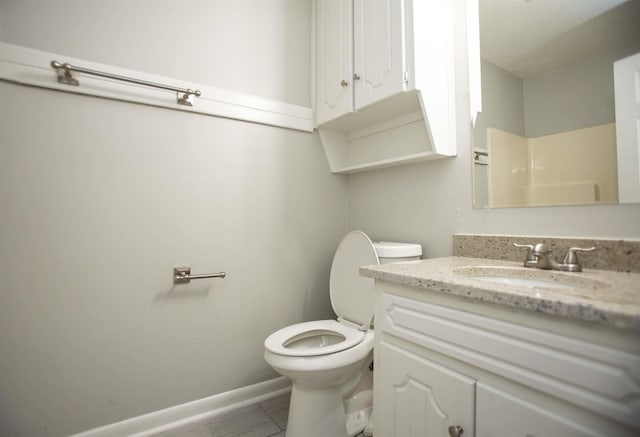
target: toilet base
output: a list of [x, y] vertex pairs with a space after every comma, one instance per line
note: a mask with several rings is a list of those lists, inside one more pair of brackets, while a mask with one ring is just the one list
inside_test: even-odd
[[343, 397], [340, 391], [340, 387], [334, 387], [319, 389], [300, 388], [293, 385], [291, 395], [291, 400], [286, 432], [286, 437], [350, 437], [347, 433]]
[[291, 393], [291, 401], [286, 432], [286, 437], [352, 437], [371, 425], [372, 413], [372, 389], [365, 390], [345, 402], [343, 395], [338, 387], [323, 389], [304, 389], [294, 386]]

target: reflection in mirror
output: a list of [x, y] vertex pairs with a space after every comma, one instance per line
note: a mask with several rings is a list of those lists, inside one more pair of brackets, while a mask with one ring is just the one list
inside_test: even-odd
[[474, 206], [479, 208], [554, 205], [598, 204], [640, 201], [640, 78], [640, 37], [640, 0], [479, 0], [482, 89], [482, 113], [478, 114], [473, 136]]

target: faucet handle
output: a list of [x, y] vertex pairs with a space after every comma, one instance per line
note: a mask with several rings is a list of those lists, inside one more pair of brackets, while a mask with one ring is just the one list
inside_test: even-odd
[[579, 267], [579, 260], [576, 252], [590, 252], [595, 250], [595, 247], [586, 248], [574, 247], [570, 247], [567, 252], [563, 260], [563, 264], [578, 265]]
[[528, 261], [535, 261], [535, 259], [532, 253], [534, 249], [534, 245], [530, 244], [523, 244], [513, 243], [513, 246], [519, 248], [528, 248], [525, 262]]

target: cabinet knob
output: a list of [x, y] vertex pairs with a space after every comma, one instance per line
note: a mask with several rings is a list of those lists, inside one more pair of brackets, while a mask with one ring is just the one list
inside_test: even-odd
[[348, 86], [348, 82], [347, 81], [343, 79], [340, 83], [340, 84], [342, 87], [346, 87]]
[[450, 437], [460, 437], [463, 433], [463, 428], [460, 426], [449, 426], [448, 430]]
[[353, 80], [356, 81], [361, 79], [361, 77], [357, 74], [353, 74]]

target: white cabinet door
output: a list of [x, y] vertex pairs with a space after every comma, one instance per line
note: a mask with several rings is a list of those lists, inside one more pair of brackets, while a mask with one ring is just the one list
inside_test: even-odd
[[449, 436], [449, 426], [461, 426], [464, 436], [474, 436], [474, 423], [475, 381], [461, 374], [408, 351], [383, 341], [375, 348], [374, 397], [375, 401], [374, 414], [375, 435], [390, 437], [440, 437]]
[[403, 33], [402, 0], [354, 0], [354, 64], [355, 108], [358, 109], [381, 100], [404, 90], [404, 81], [403, 76], [405, 62], [403, 58]]
[[621, 429], [597, 430], [570, 418], [557, 411], [550, 410], [528, 400], [516, 397], [497, 388], [478, 381], [476, 392], [477, 409], [476, 414], [477, 437], [593, 437], [597, 436], [602, 437], [614, 435], [619, 436], [626, 435]]
[[316, 5], [316, 26], [317, 68], [316, 85], [317, 89], [316, 98], [316, 116], [318, 125], [353, 111], [353, 50], [352, 37], [353, 31], [352, 0], [317, 0]]

